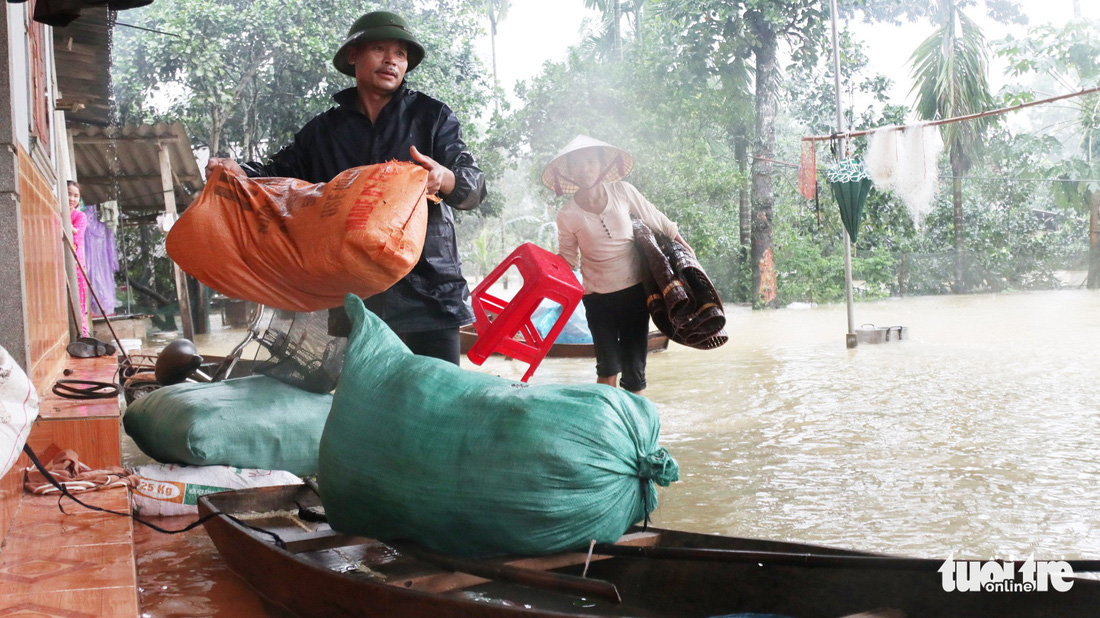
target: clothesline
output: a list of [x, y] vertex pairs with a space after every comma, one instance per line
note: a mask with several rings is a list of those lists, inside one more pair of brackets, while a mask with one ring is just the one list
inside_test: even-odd
[[[1019, 104], [1013, 106], [967, 115], [921, 123], [920, 126], [936, 126], [981, 118], [989, 116], [1002, 114], [1037, 105], [1049, 103], [1060, 100], [1100, 92], [1100, 86], [1076, 92]], [[856, 137], [870, 134], [880, 128], [821, 136], [813, 136], [803, 137], [801, 141], [823, 141], [835, 139]], [[906, 125], [890, 127], [895, 130], [904, 130]]]
[[755, 155], [751, 155], [752, 159], [768, 162], [778, 165], [788, 167], [794, 168], [798, 168], [799, 165], [770, 158]]

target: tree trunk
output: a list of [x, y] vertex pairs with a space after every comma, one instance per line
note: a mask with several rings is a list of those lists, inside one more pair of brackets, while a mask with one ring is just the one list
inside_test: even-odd
[[964, 278], [964, 265], [965, 243], [964, 239], [965, 225], [963, 211], [962, 180], [959, 173], [955, 173], [952, 183], [952, 194], [954, 209], [954, 223], [953, 223], [955, 243], [954, 270], [954, 293], [962, 293], [966, 292]]
[[[738, 191], [740, 246], [749, 247], [751, 243], [751, 203], [748, 183], [742, 182]], [[735, 156], [738, 170], [742, 178], [746, 178], [748, 174], [748, 153], [747, 138], [743, 132], [735, 136]]]
[[749, 171], [750, 163], [748, 149], [748, 139], [745, 131], [741, 129], [736, 135], [734, 149], [738, 172], [741, 179], [738, 190], [738, 205], [739, 243], [736, 258], [736, 269], [737, 277], [735, 298], [737, 302], [752, 302], [753, 295], [752, 270], [744, 268], [749, 264], [751, 258], [752, 232], [751, 224], [752, 220], [752, 208], [750, 196]]
[[613, 26], [614, 40], [614, 44], [617, 61], [623, 61], [622, 45], [620, 28], [621, 14], [621, 4], [620, 0], [614, 0], [614, 22]]
[[1091, 191], [1090, 197], [1089, 258], [1089, 263], [1086, 284], [1087, 289], [1100, 289], [1100, 191]]
[[209, 137], [209, 151], [211, 157], [221, 157], [220, 146], [220, 138], [222, 122], [220, 120], [220, 116], [218, 108], [211, 109], [211, 121]]
[[497, 32], [497, 19], [494, 10], [494, 6], [491, 1], [488, 5], [488, 13], [490, 24], [492, 69], [493, 77], [493, 96], [495, 112], [499, 115], [500, 113], [499, 87], [495, 39]]
[[752, 173], [752, 194], [751, 198], [753, 215], [751, 226], [752, 293], [754, 309], [777, 307], [777, 282], [773, 251], [773, 167], [775, 136], [775, 120], [777, 108], [777, 39], [775, 33], [763, 26], [755, 29], [760, 43], [755, 49], [756, 65], [756, 152], [751, 165]]

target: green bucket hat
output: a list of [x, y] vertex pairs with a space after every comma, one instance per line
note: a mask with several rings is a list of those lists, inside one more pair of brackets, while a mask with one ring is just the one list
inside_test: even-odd
[[336, 52], [333, 62], [335, 67], [342, 73], [355, 77], [354, 67], [347, 61], [347, 53], [353, 45], [367, 41], [390, 40], [404, 41], [408, 46], [408, 64], [407, 71], [411, 71], [423, 60], [425, 52], [423, 47], [409, 30], [404, 19], [396, 14], [384, 11], [376, 11], [364, 15], [355, 21], [350, 29], [347, 37]]

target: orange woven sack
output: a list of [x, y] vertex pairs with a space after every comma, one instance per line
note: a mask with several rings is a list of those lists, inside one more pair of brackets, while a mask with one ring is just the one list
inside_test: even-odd
[[249, 300], [280, 309], [309, 312], [341, 305], [347, 293], [366, 298], [387, 289], [411, 271], [421, 254], [426, 233], [426, 169], [412, 163], [392, 162], [349, 169], [327, 183], [314, 184], [291, 178], [249, 178], [232, 175], [219, 166], [212, 173], [200, 195], [173, 226], [166, 240], [167, 253], [183, 270], [211, 288], [231, 298]]

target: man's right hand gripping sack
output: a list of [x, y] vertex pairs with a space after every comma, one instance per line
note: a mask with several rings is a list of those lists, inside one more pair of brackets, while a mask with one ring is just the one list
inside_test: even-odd
[[412, 163], [394, 161], [349, 169], [327, 183], [314, 184], [291, 178], [248, 178], [227, 173], [222, 166], [215, 168], [199, 198], [182, 214], [167, 236], [167, 253], [183, 270], [211, 288], [231, 298], [249, 300], [280, 309], [309, 312], [341, 305], [346, 294], [367, 297], [383, 291], [405, 276], [418, 261], [423, 247], [427, 219], [426, 188], [427, 170]]

